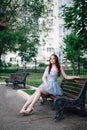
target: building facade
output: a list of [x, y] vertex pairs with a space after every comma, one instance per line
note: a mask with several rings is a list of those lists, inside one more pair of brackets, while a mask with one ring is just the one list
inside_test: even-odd
[[[58, 0], [44, 0], [44, 4], [45, 3], [47, 8], [46, 9], [46, 14], [48, 15], [44, 16], [44, 14], [40, 19], [39, 24], [40, 22], [40, 26], [41, 28], [39, 29], [42, 29], [42, 33], [40, 33], [40, 48], [39, 46], [38, 51], [37, 60], [41, 62], [45, 62], [46, 63], [48, 61], [49, 57], [52, 53], [56, 53], [60, 58], [61, 61], [63, 57], [62, 54], [62, 48], [64, 44], [63, 42], [63, 38], [68, 32], [64, 27], [64, 21], [62, 17], [62, 11], [61, 6], [65, 4], [67, 4], [69, 7], [72, 3], [72, 0], [60, 0], [62, 1]], [[46, 29], [44, 29], [46, 26], [47, 30], [48, 31], [43, 31]]]

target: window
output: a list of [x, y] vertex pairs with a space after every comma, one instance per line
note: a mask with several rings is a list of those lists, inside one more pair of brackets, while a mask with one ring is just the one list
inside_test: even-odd
[[52, 33], [54, 31], [53, 28], [49, 28], [48, 31], [50, 33]]
[[52, 2], [53, 4], [53, 0], [48, 0], [48, 2]]
[[47, 52], [54, 52], [54, 48], [47, 48]]
[[47, 14], [53, 16], [53, 10], [47, 10]]
[[46, 42], [51, 43], [53, 43], [54, 39], [52, 38], [47, 38]]
[[47, 23], [50, 25], [53, 25], [53, 19], [47, 19]]
[[48, 4], [53, 4], [53, 0], [48, 0]]
[[14, 57], [10, 57], [10, 62], [15, 62], [16, 60], [16, 58]]

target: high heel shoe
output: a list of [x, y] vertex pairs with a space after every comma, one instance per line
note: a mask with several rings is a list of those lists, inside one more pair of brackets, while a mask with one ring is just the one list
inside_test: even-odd
[[35, 108], [31, 108], [29, 109], [24, 111], [23, 114], [26, 116], [31, 115], [33, 113], [34, 109]]
[[20, 110], [19, 115], [24, 115], [25, 111], [21, 111]]
[[18, 113], [22, 115], [23, 115], [26, 109], [24, 108], [22, 108], [20, 112]]

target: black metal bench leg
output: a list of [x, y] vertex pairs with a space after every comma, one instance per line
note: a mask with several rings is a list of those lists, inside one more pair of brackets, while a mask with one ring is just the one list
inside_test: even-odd
[[26, 88], [26, 84], [24, 82], [23, 87], [24, 85], [24, 90]]
[[86, 116], [85, 103], [85, 96], [86, 92], [85, 91], [80, 100], [80, 116]]
[[13, 89], [17, 89], [16, 88], [18, 84], [15, 82], [13, 82]]
[[55, 119], [56, 121], [59, 120], [63, 119], [63, 116], [65, 104], [65, 100], [63, 99], [59, 100], [61, 99], [58, 99], [54, 101], [54, 105], [56, 112]]
[[84, 116], [82, 117], [86, 116], [85, 103], [83, 101], [80, 105], [80, 116]]
[[9, 82], [8, 81], [4, 81], [6, 82], [6, 85], [7, 87]]
[[40, 105], [44, 105], [47, 100], [47, 97], [44, 95], [42, 95], [42, 99], [40, 103], [42, 104]]

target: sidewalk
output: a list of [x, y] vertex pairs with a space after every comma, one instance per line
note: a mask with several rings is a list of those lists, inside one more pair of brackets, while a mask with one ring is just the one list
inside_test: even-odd
[[74, 115], [73, 113], [70, 115], [65, 115], [65, 118], [62, 120], [58, 122], [54, 122], [54, 118], [55, 112], [56, 111], [52, 110], [52, 102], [48, 101], [45, 105], [40, 105], [40, 101], [36, 104], [35, 109], [33, 114], [29, 116], [23, 116], [19, 115], [19, 112], [21, 108], [25, 102], [25, 101], [27, 97], [25, 98], [20, 95], [18, 91], [20, 90], [13, 90], [10, 86], [6, 87], [5, 84], [1, 84], [0, 87], [0, 130], [50, 130], [48, 129], [53, 130], [86, 130], [87, 128], [87, 118], [78, 117], [80, 116], [78, 115]]

